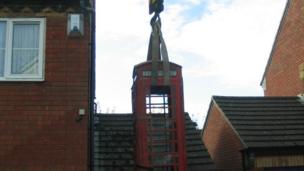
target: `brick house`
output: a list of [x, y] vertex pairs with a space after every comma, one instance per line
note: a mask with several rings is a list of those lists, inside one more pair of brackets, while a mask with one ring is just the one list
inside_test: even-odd
[[54, 0], [50, 1], [32, 0], [1, 0], [0, 5], [0, 131], [0, 170], [27, 171], [39, 171], [43, 170], [62, 171], [84, 171], [89, 169], [90, 165], [90, 115], [93, 108], [94, 88], [94, 2], [90, 0]]
[[304, 1], [288, 0], [286, 6], [285, 11], [274, 43], [272, 51], [265, 70], [261, 84], [264, 89], [265, 97], [228, 97], [214, 96], [211, 101], [203, 131], [202, 138], [211, 157], [220, 169], [231, 171], [251, 170], [262, 171], [293, 171], [304, 170], [304, 105], [303, 96], [296, 96], [303, 94], [304, 67], [303, 46], [303, 42], [304, 27], [303, 16]]
[[304, 56], [303, 58], [304, 50], [304, 43], [303, 39], [304, 35], [304, 12], [303, 14], [304, 1], [298, 0], [288, 0], [283, 17], [280, 24], [270, 57], [267, 64], [262, 80], [261, 85], [263, 86], [265, 95], [268, 96], [295, 96], [304, 93]]
[[280, 170], [285, 171], [299, 171], [304, 169], [304, 110], [303, 99], [296, 97], [232, 97], [214, 96], [211, 101], [207, 118], [203, 130], [202, 138], [206, 147], [217, 167], [223, 170], [232, 171], [252, 170], [259, 171], [276, 171]]

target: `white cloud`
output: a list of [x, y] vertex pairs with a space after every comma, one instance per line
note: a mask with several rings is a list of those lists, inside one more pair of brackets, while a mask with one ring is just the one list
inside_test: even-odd
[[[182, 3], [178, 4], [167, 4], [165, 12], [161, 15], [163, 23], [163, 32], [168, 48], [170, 59], [184, 66], [185, 94], [185, 107], [188, 112], [200, 114], [196, 116], [203, 118], [206, 113], [212, 94], [235, 95], [261, 95], [261, 89], [259, 85], [272, 45], [277, 28], [287, 0], [186, 0], [189, 4]], [[132, 83], [131, 74], [134, 65], [145, 60], [146, 56], [150, 31], [147, 1], [143, 0], [113, 0], [109, 1], [97, 0], [97, 96], [105, 112], [106, 108], [115, 106], [117, 112], [131, 112], [131, 93], [130, 88]], [[195, 20], [189, 21], [185, 15], [187, 11], [196, 5], [200, 4], [204, 1], [209, 5], [206, 10], [201, 16], [197, 16]]]
[[201, 0], [186, 0], [186, 3], [190, 3], [192, 5], [197, 5], [201, 3]]
[[[208, 13], [200, 17], [200, 19], [186, 24], [179, 28], [180, 32], [167, 38], [168, 45], [175, 55], [184, 54], [195, 54], [202, 59], [195, 58], [198, 61], [192, 61], [189, 65], [187, 61], [192, 58], [188, 56], [181, 56], [177, 58], [181, 64], [187, 63], [184, 69], [184, 77], [192, 77], [198, 80], [209, 79], [217, 79], [217, 83], [223, 87], [216, 90], [202, 86], [207, 89], [193, 89], [193, 83], [185, 82], [186, 87], [185, 91], [186, 109], [202, 115], [206, 114], [209, 103], [203, 99], [210, 99], [211, 94], [236, 95], [261, 95], [262, 91], [258, 84], [260, 80], [270, 53], [275, 34], [285, 6], [286, 0], [270, 0], [266, 1], [262, 0], [236, 0], [232, 1], [213, 1], [209, 4]], [[203, 103], [192, 102], [192, 98], [199, 95], [208, 95], [208, 97], [201, 96]], [[240, 90], [238, 94], [231, 94], [235, 92], [230, 90]], [[199, 91], [204, 91], [210, 93], [203, 93]]]

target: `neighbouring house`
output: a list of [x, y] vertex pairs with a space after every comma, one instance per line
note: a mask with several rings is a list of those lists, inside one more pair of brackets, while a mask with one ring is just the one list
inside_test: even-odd
[[297, 97], [232, 97], [214, 96], [212, 99], [206, 121], [203, 130], [202, 138], [206, 147], [217, 167], [223, 170], [232, 171], [240, 171], [244, 170], [269, 171], [299, 171], [304, 169], [304, 99]]
[[304, 39], [302, 39], [304, 32], [304, 15], [303, 11], [304, 5], [304, 1], [298, 1], [288, 0], [286, 6], [285, 11], [274, 43], [272, 51], [265, 70], [261, 84], [264, 89], [265, 97], [229, 97], [215, 96], [212, 98], [202, 134], [202, 138], [207, 149], [216, 166], [221, 169], [229, 171], [300, 171], [304, 170], [304, 102], [303, 98], [304, 78], [304, 62], [303, 49]]
[[283, 17], [280, 24], [270, 57], [267, 64], [262, 80], [261, 84], [264, 89], [265, 96], [295, 96], [304, 93], [304, 47], [304, 39], [303, 41], [304, 33], [304, 15], [303, 11], [304, 5], [304, 1], [300, 0], [288, 0]]
[[91, 152], [90, 139], [91, 135], [90, 118], [93, 109], [94, 89], [94, 36], [94, 0], [1, 0], [0, 5], [0, 131], [0, 170], [7, 171], [82, 171], [90, 170]]

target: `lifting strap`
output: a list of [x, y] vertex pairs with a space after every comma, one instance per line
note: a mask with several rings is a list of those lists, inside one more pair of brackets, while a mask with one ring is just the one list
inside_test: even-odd
[[150, 38], [149, 45], [147, 60], [150, 61], [151, 59], [152, 63], [152, 71], [151, 75], [152, 79], [152, 85], [156, 85], [157, 84], [158, 70], [159, 66], [158, 65], [159, 62], [163, 61], [163, 69], [164, 85], [169, 85], [170, 83], [170, 70], [169, 59], [167, 49], [161, 30], [161, 21], [158, 14], [155, 14], [151, 21], [152, 31]]

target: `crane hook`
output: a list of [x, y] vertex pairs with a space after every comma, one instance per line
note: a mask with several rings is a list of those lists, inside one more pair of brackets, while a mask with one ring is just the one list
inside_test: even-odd
[[149, 14], [152, 14], [154, 12], [159, 14], [164, 10], [164, 6], [163, 4], [164, 0], [149, 0]]
[[161, 22], [159, 14], [164, 10], [164, 6], [163, 4], [164, 0], [149, 0], [149, 14], [155, 13], [153, 14], [155, 15], [151, 18], [150, 23], [152, 27], [152, 29], [155, 24], [157, 19], [158, 19], [161, 24]]

